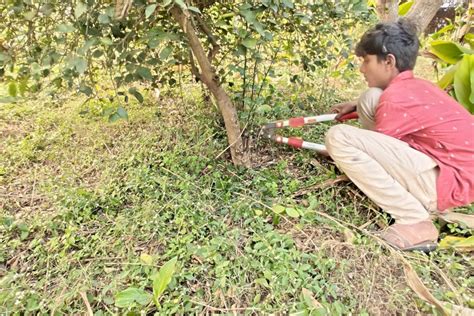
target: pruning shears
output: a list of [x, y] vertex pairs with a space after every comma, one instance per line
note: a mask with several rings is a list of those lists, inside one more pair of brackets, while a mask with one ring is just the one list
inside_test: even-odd
[[315, 116], [290, 118], [285, 120], [281, 120], [269, 123], [262, 127], [262, 134], [267, 138], [279, 143], [286, 144], [295, 148], [301, 148], [313, 150], [317, 152], [325, 152], [326, 148], [324, 145], [306, 141], [298, 137], [285, 137], [275, 134], [276, 129], [287, 127], [301, 127], [307, 125], [336, 120], [341, 122], [358, 118], [357, 112], [352, 112], [339, 117], [341, 118], [336, 119], [337, 114], [326, 114]]

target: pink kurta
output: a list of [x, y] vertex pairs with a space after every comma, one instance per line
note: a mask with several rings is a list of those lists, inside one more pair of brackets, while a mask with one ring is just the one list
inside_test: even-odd
[[466, 205], [474, 201], [474, 117], [464, 108], [445, 92], [430, 82], [415, 78], [412, 71], [404, 71], [392, 80], [381, 96], [375, 115], [376, 131], [401, 140], [407, 143], [413, 148], [427, 155], [436, 161], [440, 169], [437, 181], [438, 209], [443, 210], [451, 207]]

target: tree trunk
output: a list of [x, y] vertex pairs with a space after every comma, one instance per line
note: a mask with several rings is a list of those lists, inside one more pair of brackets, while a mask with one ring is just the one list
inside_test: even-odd
[[379, 18], [382, 22], [393, 22], [397, 20], [398, 16], [398, 0], [377, 0], [376, 3], [376, 11]]
[[441, 6], [444, 0], [416, 0], [415, 2], [405, 17], [406, 19], [416, 25], [418, 35], [421, 34], [426, 28], [432, 20]]
[[250, 162], [248, 153], [244, 150], [239, 122], [236, 109], [230, 98], [220, 84], [218, 77], [208, 58], [192, 23], [181, 9], [175, 6], [171, 10], [172, 15], [179, 24], [181, 28], [184, 32], [188, 40], [192, 51], [200, 67], [201, 71], [200, 78], [213, 95], [217, 103], [224, 120], [226, 130], [233, 164], [238, 165], [249, 166]]
[[[424, 31], [436, 14], [444, 0], [415, 0], [414, 4], [406, 15], [405, 18], [416, 26], [418, 35]], [[380, 21], [385, 22], [392, 22], [398, 20], [398, 0], [376, 0], [376, 12], [379, 17]]]

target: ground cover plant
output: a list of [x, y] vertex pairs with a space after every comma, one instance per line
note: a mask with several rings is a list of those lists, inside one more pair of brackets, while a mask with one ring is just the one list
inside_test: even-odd
[[[228, 159], [215, 158], [225, 147], [224, 136], [212, 108], [204, 105], [199, 88], [192, 85], [184, 87], [186, 91], [194, 91], [181, 100], [165, 95], [157, 102], [147, 95], [145, 105], [133, 104], [129, 109], [129, 120], [109, 124], [79, 97], [68, 96], [55, 103], [49, 97], [2, 106], [2, 219], [1, 249], [2, 273], [0, 300], [3, 313], [25, 312], [63, 314], [85, 313], [89, 308], [97, 314], [122, 313], [128, 311], [169, 314], [234, 312], [240, 314], [255, 314], [275, 312], [292, 313], [346, 314], [350, 312], [376, 314], [399, 313], [432, 313], [434, 309], [419, 299], [406, 284], [401, 261], [374, 240], [347, 223], [365, 230], [387, 223], [385, 218], [352, 184], [337, 183], [338, 171], [330, 161], [315, 157], [312, 152], [296, 151], [262, 142], [255, 151], [254, 168], [250, 170], [234, 167]], [[440, 300], [466, 306], [472, 305], [472, 262], [469, 255], [452, 249], [441, 249], [428, 256], [414, 253], [405, 255], [435, 296]], [[147, 298], [153, 291], [153, 280], [160, 267], [173, 258], [177, 258], [175, 271], [168, 286], [155, 303]], [[304, 101], [301, 109], [283, 101], [294, 87], [282, 84], [274, 102], [281, 102], [278, 113], [324, 112], [327, 107]], [[299, 90], [294, 96], [301, 100], [320, 92], [321, 85]], [[451, 224], [444, 231], [467, 237], [473, 232]], [[133, 299], [123, 302], [119, 295], [129, 288], [137, 290]], [[334, 102], [339, 96], [336, 89], [329, 91], [321, 104]], [[308, 131], [313, 138], [322, 137], [327, 125]]]
[[[96, 72], [95, 98], [84, 94], [82, 83], [68, 91], [45, 88], [36, 94], [20, 93], [21, 81], [14, 80], [18, 92], [14, 100], [4, 98], [0, 108], [0, 314], [87, 314], [91, 315], [126, 314], [188, 315], [193, 314], [293, 314], [297, 315], [388, 314], [442, 314], [442, 308], [473, 307], [472, 253], [462, 248], [442, 247], [429, 255], [417, 253], [400, 254], [391, 250], [373, 236], [371, 231], [387, 225], [390, 220], [353, 185], [346, 181], [331, 161], [308, 151], [298, 151], [270, 143], [259, 137], [259, 125], [272, 120], [301, 115], [325, 113], [334, 102], [352, 99], [364, 87], [351, 58], [337, 59], [338, 52], [350, 54], [351, 38], [357, 38], [369, 22], [376, 21], [373, 15], [370, 21], [352, 20], [351, 36], [322, 34], [323, 46], [335, 56], [318, 64], [309, 72], [304, 72], [305, 63], [288, 65], [289, 52], [271, 67], [253, 71], [254, 65], [272, 66], [271, 60], [248, 59], [250, 66], [239, 68], [229, 91], [235, 92], [234, 102], [242, 106], [239, 118], [246, 126], [250, 168], [233, 165], [228, 149], [227, 138], [218, 109], [202, 85], [185, 72], [176, 71], [176, 86], [152, 86], [148, 81], [123, 86], [128, 95], [125, 119], [108, 119], [118, 113], [119, 100], [125, 105], [125, 94], [118, 94], [108, 71]], [[443, 236], [470, 237], [473, 232], [461, 225], [438, 222]], [[329, 124], [289, 132], [316, 141], [322, 141]], [[416, 74], [433, 80], [435, 76], [428, 60], [421, 59]], [[420, 296], [420, 286], [414, 286], [418, 276], [435, 298], [429, 303]], [[0, 95], [7, 96], [14, 85], [8, 80], [0, 84]], [[245, 68], [250, 74], [246, 83], [238, 81]], [[458, 211], [473, 212], [472, 205]], [[240, 93], [246, 85], [247, 99]]]

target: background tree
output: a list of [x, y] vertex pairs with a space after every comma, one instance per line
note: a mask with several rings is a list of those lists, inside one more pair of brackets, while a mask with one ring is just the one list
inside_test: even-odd
[[[416, 25], [418, 33], [420, 34], [424, 31], [438, 11], [444, 0], [411, 0], [404, 3], [410, 7], [408, 13], [406, 13], [406, 19]], [[376, 0], [375, 5], [376, 11], [381, 21], [395, 21], [399, 16], [399, 0]]]
[[[369, 18], [370, 14], [365, 1], [319, 1], [267, 0], [238, 2], [232, 1], [198, 1], [168, 0], [159, 1], [129, 0], [112, 3], [104, 0], [64, 1], [51, 0], [39, 3], [26, 0], [7, 0], [7, 5], [0, 9], [3, 30], [0, 36], [3, 48], [0, 52], [1, 74], [9, 83], [10, 97], [43, 91], [53, 94], [62, 89], [75, 87], [91, 99], [106, 100], [100, 88], [104, 75], [112, 81], [114, 94], [107, 99], [116, 106], [105, 111], [111, 120], [128, 117], [125, 106], [130, 95], [143, 102], [143, 89], [152, 89], [167, 85], [175, 86], [180, 79], [179, 67], [186, 66], [197, 80], [201, 81], [212, 95], [222, 116], [232, 159], [235, 165], [249, 165], [248, 152], [245, 147], [246, 127], [251, 124], [252, 112], [264, 96], [263, 91], [269, 87], [268, 80], [276, 63], [296, 68], [295, 81], [299, 72], [313, 73], [318, 69], [341, 62], [340, 58], [348, 58], [353, 40], [344, 31], [352, 26], [356, 20]], [[417, 16], [427, 17], [439, 7], [441, 0], [432, 1], [418, 0], [406, 16], [419, 22], [419, 29], [426, 27]], [[333, 40], [321, 40], [321, 34], [333, 32]], [[245, 116], [246, 124], [240, 122]], [[385, 0], [385, 7], [391, 3]]]

